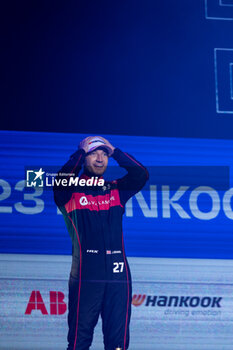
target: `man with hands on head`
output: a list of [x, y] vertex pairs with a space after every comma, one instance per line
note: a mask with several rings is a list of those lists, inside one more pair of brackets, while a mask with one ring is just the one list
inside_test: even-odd
[[129, 327], [131, 312], [132, 288], [130, 270], [125, 254], [122, 227], [122, 218], [127, 200], [142, 189], [149, 177], [147, 169], [132, 156], [115, 147], [107, 140], [100, 136], [90, 136], [81, 141], [78, 149], [60, 171], [62, 178], [64, 174], [74, 173], [77, 177], [83, 165], [83, 171], [80, 178], [87, 180], [94, 176], [101, 180], [107, 167], [109, 157], [113, 157], [119, 165], [127, 170], [127, 174], [121, 178], [113, 181], [105, 181], [103, 186], [75, 186], [63, 187], [59, 185], [54, 185], [54, 196], [55, 202], [63, 214], [72, 242], [72, 263], [69, 281], [68, 326], [68, 345], [67, 350], [88, 350], [92, 342], [94, 329], [101, 314], [105, 350], [128, 349], [129, 343]]

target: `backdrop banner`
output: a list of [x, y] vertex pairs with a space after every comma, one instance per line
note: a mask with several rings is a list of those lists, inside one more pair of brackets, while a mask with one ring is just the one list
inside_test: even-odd
[[[204, 349], [213, 350], [232, 349], [233, 337], [233, 260], [195, 259], [138, 258], [129, 258], [133, 282], [133, 291], [130, 348], [140, 350], [144, 349], [155, 350], [188, 350]], [[67, 326], [68, 280], [71, 262], [71, 257], [62, 255], [0, 254], [0, 261], [1, 265], [0, 276], [1, 300], [0, 298], [1, 318], [0, 325], [1, 349], [23, 350], [32, 348], [36, 350], [59, 349], [66, 349]], [[92, 350], [103, 350], [101, 320], [100, 318], [95, 331]]]
[[[233, 216], [232, 197], [233, 141], [223, 140], [192, 139], [102, 135], [115, 146], [132, 155], [149, 169], [150, 179], [143, 189], [127, 202], [123, 223], [126, 251], [132, 271], [133, 283], [133, 310], [131, 326], [131, 349], [183, 350], [202, 349], [219, 350], [232, 349], [233, 331], [232, 297], [233, 293], [233, 245], [232, 224]], [[0, 323], [1, 349], [37, 349], [64, 349], [66, 345], [68, 280], [71, 263], [71, 242], [64, 221], [53, 200], [52, 184], [56, 173], [76, 150], [79, 143], [88, 134], [65, 134], [30, 132], [16, 132], [0, 131], [0, 215], [1, 219], [0, 232], [1, 239], [0, 256], [1, 319]], [[122, 176], [127, 172], [118, 166], [115, 160], [110, 158], [106, 179], [114, 179]], [[102, 349], [101, 321], [98, 322], [92, 349]]]

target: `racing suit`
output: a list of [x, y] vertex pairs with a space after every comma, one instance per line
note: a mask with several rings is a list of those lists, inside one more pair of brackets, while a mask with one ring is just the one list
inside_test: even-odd
[[[63, 215], [72, 241], [72, 264], [69, 281], [68, 324], [68, 350], [87, 350], [91, 346], [94, 329], [101, 313], [105, 350], [113, 350], [117, 347], [128, 350], [129, 342], [129, 325], [131, 313], [132, 288], [130, 271], [125, 254], [122, 227], [122, 218], [127, 200], [140, 190], [145, 184], [149, 176], [147, 169], [132, 156], [122, 151], [116, 147], [112, 156], [117, 161], [119, 165], [127, 170], [127, 174], [122, 178], [112, 181], [105, 181], [103, 186], [78, 186], [62, 187], [58, 185], [54, 185], [54, 198], [56, 203]], [[59, 173], [73, 173], [77, 176], [81, 169], [86, 154], [83, 149], [78, 149], [61, 169]], [[86, 171], [79, 177], [87, 180], [91, 174]]]

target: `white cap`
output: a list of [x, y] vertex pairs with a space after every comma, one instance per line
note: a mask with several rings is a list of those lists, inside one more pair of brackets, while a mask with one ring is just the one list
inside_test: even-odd
[[106, 149], [110, 155], [112, 152], [111, 148], [105, 143], [105, 141], [100, 138], [101, 137], [95, 136], [95, 137], [91, 138], [88, 143], [88, 149], [87, 153], [91, 152], [98, 148], [98, 147], [102, 147], [106, 148]]

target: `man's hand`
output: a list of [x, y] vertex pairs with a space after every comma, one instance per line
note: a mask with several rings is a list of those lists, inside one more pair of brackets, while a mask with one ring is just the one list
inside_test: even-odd
[[112, 155], [115, 149], [115, 148], [108, 140], [101, 136], [97, 136], [104, 141], [107, 146], [111, 149], [111, 151], [109, 155], [110, 157]]
[[82, 149], [87, 153], [88, 151], [89, 145], [88, 141], [89, 142], [92, 137], [90, 136], [88, 137], [87, 137], [84, 139], [79, 143], [79, 147], [77, 148]]

